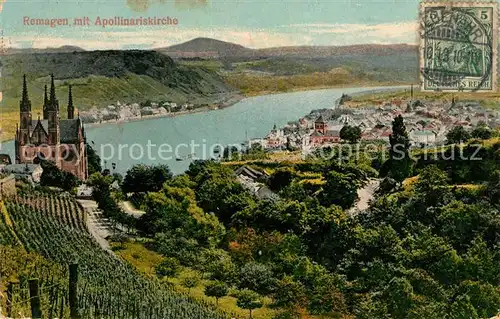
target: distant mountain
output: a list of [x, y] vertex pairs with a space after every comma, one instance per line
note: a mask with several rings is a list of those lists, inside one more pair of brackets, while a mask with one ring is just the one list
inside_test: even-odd
[[225, 57], [240, 58], [256, 58], [279, 57], [304, 58], [326, 58], [349, 55], [372, 55], [376, 56], [385, 55], [390, 55], [402, 53], [409, 53], [417, 55], [418, 49], [417, 45], [397, 44], [386, 45], [372, 44], [367, 44], [343, 46], [297, 46], [275, 47], [260, 49], [252, 49], [236, 44], [208, 38], [197, 38], [187, 42], [164, 48], [159, 48], [155, 50], [173, 57], [182, 57], [221, 58]]
[[173, 57], [200, 57], [209, 58], [243, 56], [251, 56], [254, 50], [245, 47], [240, 45], [209, 38], [195, 38], [195, 39], [176, 45], [165, 48], [159, 48], [155, 50]]
[[339, 56], [356, 55], [361, 56], [365, 55], [372, 56], [379, 56], [408, 53], [415, 54], [416, 57], [418, 53], [418, 46], [405, 44], [392, 44], [388, 45], [376, 44], [362, 44], [358, 45], [338, 46], [297, 46], [279, 47], [260, 49], [256, 50], [257, 55], [265, 57], [275, 57], [322, 58], [326, 58]]
[[209, 104], [220, 95], [233, 91], [218, 74], [207, 69], [194, 66], [179, 65], [169, 57], [154, 51], [130, 50], [126, 51], [89, 51], [66, 53], [21, 54], [5, 55], [2, 61], [3, 67], [3, 79], [1, 86], [7, 110], [17, 110], [21, 91], [22, 74], [27, 74], [30, 96], [34, 108], [39, 108], [42, 102], [43, 92], [43, 86], [49, 83], [49, 75], [53, 73], [56, 79], [57, 93], [62, 105], [66, 104], [68, 85], [73, 84], [73, 94], [78, 108], [85, 109], [94, 106], [101, 106], [118, 101], [125, 102], [143, 102], [148, 99], [152, 101], [166, 100], [179, 103], [188, 101], [200, 104]]
[[82, 52], [87, 51], [79, 47], [75, 46], [60, 46], [62, 47], [46, 48], [42, 49], [32, 48], [22, 48], [24, 49], [16, 48], [10, 48], [6, 49], [6, 54], [19, 54], [40, 53], [65, 53], [78, 52]]

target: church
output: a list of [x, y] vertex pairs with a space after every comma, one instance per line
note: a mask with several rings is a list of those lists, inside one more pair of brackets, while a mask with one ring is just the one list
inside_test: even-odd
[[81, 180], [86, 180], [88, 176], [88, 170], [86, 146], [86, 139], [83, 124], [79, 117], [74, 117], [75, 109], [73, 104], [72, 91], [71, 85], [69, 88], [69, 93], [67, 111], [67, 119], [61, 119], [59, 111], [59, 103], [56, 97], [56, 92], [54, 82], [54, 75], [51, 76], [51, 84], [49, 97], [47, 94], [47, 87], [45, 84], [45, 91], [43, 107], [43, 118], [32, 119], [31, 101], [29, 100], [28, 91], [26, 80], [26, 74], [23, 79], [22, 97], [20, 103], [20, 122], [17, 127], [15, 141], [15, 160], [17, 164], [36, 164], [43, 160], [49, 160], [54, 162], [59, 169], [73, 174]]

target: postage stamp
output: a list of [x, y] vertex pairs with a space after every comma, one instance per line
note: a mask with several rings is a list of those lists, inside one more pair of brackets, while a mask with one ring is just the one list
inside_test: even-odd
[[421, 2], [420, 20], [420, 66], [421, 86], [423, 91], [453, 91], [490, 92], [496, 90], [497, 65], [497, 49], [498, 7], [497, 2], [425, 2]]

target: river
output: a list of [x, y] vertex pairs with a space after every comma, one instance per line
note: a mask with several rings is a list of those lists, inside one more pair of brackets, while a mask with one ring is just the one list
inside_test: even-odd
[[[273, 125], [284, 126], [287, 122], [296, 120], [315, 109], [328, 108], [334, 107], [336, 101], [343, 93], [352, 94], [361, 92], [388, 88], [341, 88], [307, 91], [251, 97], [242, 100], [230, 107], [218, 110], [201, 113], [188, 114], [176, 117], [156, 118], [141, 121], [116, 124], [114, 123], [86, 128], [87, 139], [105, 162], [108, 169], [112, 169], [115, 162], [115, 172], [124, 173], [133, 165], [138, 163], [153, 164], [163, 163], [169, 166], [173, 173], [181, 173], [187, 169], [191, 160], [176, 161], [176, 157], [194, 153], [193, 158], [206, 158], [213, 154], [214, 145], [219, 144], [223, 145], [234, 144], [239, 145], [249, 139], [263, 137], [272, 129]], [[1, 152], [10, 154], [14, 159], [13, 142], [3, 143]]]

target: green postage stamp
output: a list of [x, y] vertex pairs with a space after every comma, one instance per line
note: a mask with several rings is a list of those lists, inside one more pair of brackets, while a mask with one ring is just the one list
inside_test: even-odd
[[498, 7], [497, 2], [425, 2], [421, 2], [420, 21], [420, 68], [422, 91], [496, 91], [497, 64]]

